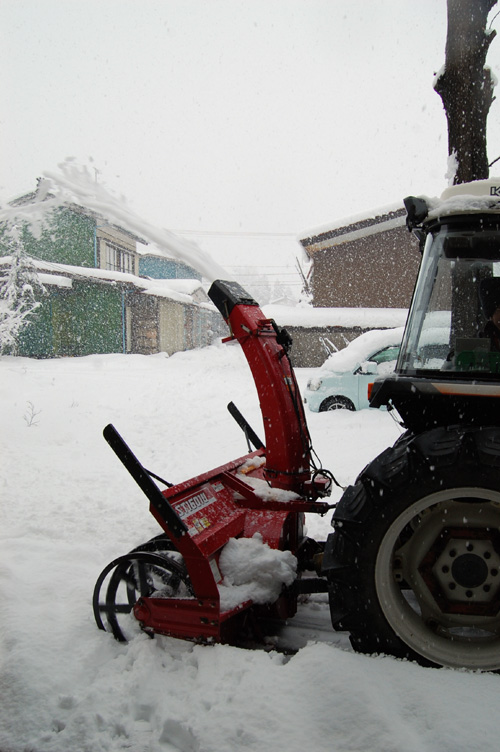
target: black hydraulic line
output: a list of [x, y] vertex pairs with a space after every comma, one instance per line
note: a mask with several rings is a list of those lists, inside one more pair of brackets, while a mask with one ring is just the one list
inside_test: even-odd
[[135, 456], [112, 424], [108, 424], [102, 432], [105, 439], [147, 497], [157, 512], [162, 517], [173, 534], [177, 538], [182, 537], [188, 530], [185, 524], [161, 492], [146, 470]]
[[244, 417], [232, 401], [227, 406], [228, 411], [240, 427], [244, 432], [248, 442], [252, 444], [257, 450], [261, 449], [265, 449], [265, 445], [258, 437]]

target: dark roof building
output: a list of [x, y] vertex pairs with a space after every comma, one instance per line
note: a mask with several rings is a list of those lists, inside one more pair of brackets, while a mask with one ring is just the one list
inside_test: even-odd
[[420, 261], [418, 243], [408, 231], [405, 223], [406, 211], [399, 205], [378, 210], [301, 234], [298, 239], [312, 262], [312, 271], [310, 280], [314, 307], [408, 308], [410, 302]]

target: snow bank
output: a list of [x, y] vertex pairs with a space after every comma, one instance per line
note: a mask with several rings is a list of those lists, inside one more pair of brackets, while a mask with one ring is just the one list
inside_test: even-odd
[[[171, 356], [107, 355], [45, 360], [0, 356], [0, 398], [2, 402], [0, 540], [0, 749], [5, 752], [298, 752], [308, 749], [324, 752], [469, 752], [474, 749], [495, 750], [498, 746], [497, 699], [499, 677], [452, 670], [430, 670], [386, 657], [370, 657], [353, 654], [345, 634], [332, 631], [326, 594], [315, 595], [299, 605], [299, 613], [275, 636], [301, 649], [294, 657], [218, 645], [206, 647], [164, 637], [152, 640], [141, 634], [124, 646], [96, 628], [91, 611], [92, 590], [98, 574], [107, 563], [161, 531], [148, 510], [148, 502], [101, 436], [103, 426], [112, 421], [144, 465], [172, 482], [179, 482], [245, 454], [245, 437], [225, 409], [231, 397], [257, 432], [263, 432], [257, 393], [240, 347], [218, 345]], [[344, 485], [352, 483], [365, 464], [401, 434], [390, 414], [374, 410], [308, 414], [311, 436], [318, 455]], [[329, 516], [307, 515], [308, 534], [323, 541], [330, 530]], [[301, 388], [314, 369], [297, 369]], [[332, 502], [341, 495], [335, 488]]]

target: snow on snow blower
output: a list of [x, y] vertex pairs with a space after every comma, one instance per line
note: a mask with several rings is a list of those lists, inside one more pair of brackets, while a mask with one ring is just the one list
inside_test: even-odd
[[104, 430], [105, 437], [150, 500], [150, 509], [165, 533], [110, 563], [98, 578], [93, 596], [96, 623], [120, 640], [127, 639], [132, 623], [151, 634], [158, 633], [199, 641], [240, 644], [244, 635], [258, 636], [265, 618], [285, 619], [294, 615], [299, 593], [328, 592], [333, 628], [348, 632], [354, 649], [367, 653], [385, 653], [429, 665], [500, 671], [500, 179], [450, 187], [440, 199], [406, 198], [408, 228], [417, 234], [423, 255], [395, 373], [374, 383], [369, 404], [394, 410], [406, 430], [395, 444], [370, 463], [343, 495], [332, 516], [333, 531], [324, 544], [304, 537], [304, 513], [324, 514], [333, 507], [321, 499], [329, 494], [334, 477], [316, 465], [297, 383], [288, 357], [290, 337], [267, 318], [237, 283], [215, 281], [209, 293], [245, 353], [257, 387], [265, 431], [265, 444], [260, 441], [233, 405], [230, 410], [255, 448], [249, 454], [192, 480], [160, 491], [151, 472], [144, 469], [111, 425]]

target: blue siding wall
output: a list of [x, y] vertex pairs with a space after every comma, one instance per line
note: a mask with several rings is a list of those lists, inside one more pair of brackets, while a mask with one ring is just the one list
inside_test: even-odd
[[155, 279], [196, 279], [201, 280], [201, 275], [192, 268], [174, 260], [146, 255], [139, 257], [139, 274], [148, 277]]

